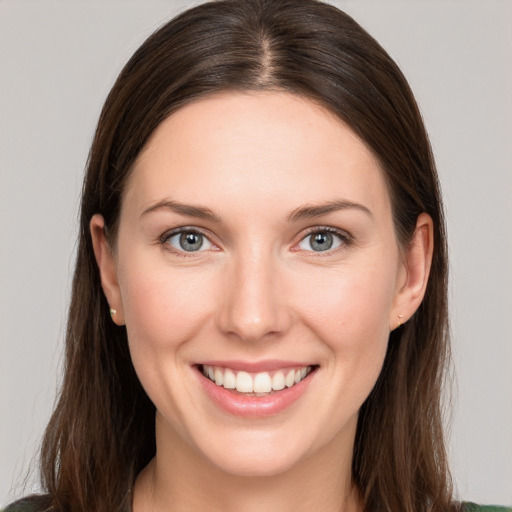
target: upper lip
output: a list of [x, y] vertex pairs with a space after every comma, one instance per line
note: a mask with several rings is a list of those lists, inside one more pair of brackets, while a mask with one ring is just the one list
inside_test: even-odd
[[204, 360], [195, 364], [225, 368], [252, 373], [273, 371], [288, 368], [292, 368], [314, 366], [314, 364], [288, 360], [270, 360], [254, 361], [232, 360]]

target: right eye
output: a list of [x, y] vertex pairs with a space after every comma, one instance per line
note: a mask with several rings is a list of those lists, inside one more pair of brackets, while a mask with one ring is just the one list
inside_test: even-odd
[[325, 253], [332, 252], [339, 248], [350, 244], [350, 240], [346, 234], [337, 229], [329, 227], [318, 227], [311, 231], [299, 242], [298, 247], [302, 250], [320, 253], [325, 252]]
[[176, 231], [164, 237], [162, 242], [167, 244], [176, 252], [188, 252], [188, 253], [208, 250], [214, 247], [207, 237], [197, 230], [189, 229], [181, 229], [183, 230]]

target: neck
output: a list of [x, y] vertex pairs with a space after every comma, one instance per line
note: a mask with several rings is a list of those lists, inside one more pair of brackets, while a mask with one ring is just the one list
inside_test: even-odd
[[176, 432], [170, 433], [166, 428], [157, 428], [157, 455], [138, 477], [134, 489], [133, 512], [183, 512], [193, 510], [221, 510], [225, 512], [289, 512], [309, 512], [316, 509], [325, 512], [358, 512], [362, 509], [357, 492], [352, 485], [351, 468], [353, 442], [350, 450], [340, 450], [345, 442], [335, 439], [313, 456], [294, 465], [291, 469], [277, 474], [261, 476], [244, 476], [229, 474], [216, 466], [181, 440]]

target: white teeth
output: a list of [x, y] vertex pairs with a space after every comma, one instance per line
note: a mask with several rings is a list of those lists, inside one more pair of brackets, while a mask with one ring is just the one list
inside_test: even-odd
[[303, 367], [287, 370], [279, 370], [272, 374], [268, 372], [260, 372], [256, 374], [252, 374], [244, 371], [235, 371], [231, 369], [211, 366], [207, 365], [202, 365], [202, 370], [203, 374], [217, 385], [229, 389], [235, 389], [241, 393], [268, 393], [281, 390], [288, 386], [288, 388], [298, 383], [308, 375], [311, 370], [311, 366]]
[[214, 374], [215, 378], [215, 383], [219, 386], [223, 385], [224, 377], [224, 375], [221, 369], [219, 368], [215, 368]]
[[255, 376], [253, 388], [254, 388], [254, 392], [259, 393], [267, 393], [272, 391], [272, 379], [268, 373], [260, 373]]
[[285, 379], [284, 375], [282, 371], [277, 371], [274, 375], [272, 379], [272, 389], [275, 390], [280, 390], [284, 388], [285, 386]]
[[224, 373], [224, 378], [223, 387], [226, 389], [235, 389], [236, 387], [236, 377], [234, 373], [230, 369], [226, 369]]
[[249, 373], [243, 371], [239, 371], [237, 375], [236, 380], [236, 387], [237, 391], [242, 392], [251, 393], [254, 391], [253, 386], [253, 380]]

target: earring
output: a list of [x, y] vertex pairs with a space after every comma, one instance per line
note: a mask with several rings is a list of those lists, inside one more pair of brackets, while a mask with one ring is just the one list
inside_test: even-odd
[[117, 312], [115, 309], [111, 308], [110, 307], [110, 311], [109, 311], [111, 316], [113, 317]]
[[401, 327], [402, 323], [401, 321], [403, 317], [403, 315], [402, 314], [398, 314], [399, 321], [397, 327], [397, 328]]

